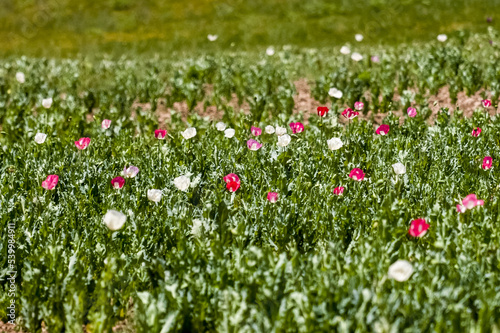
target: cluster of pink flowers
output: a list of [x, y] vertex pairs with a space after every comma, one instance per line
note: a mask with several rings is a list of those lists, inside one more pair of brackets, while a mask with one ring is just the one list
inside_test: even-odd
[[463, 213], [467, 210], [469, 210], [477, 206], [481, 206], [485, 204], [483, 200], [478, 200], [475, 194], [470, 194], [463, 199], [461, 204], [457, 204], [457, 212]]

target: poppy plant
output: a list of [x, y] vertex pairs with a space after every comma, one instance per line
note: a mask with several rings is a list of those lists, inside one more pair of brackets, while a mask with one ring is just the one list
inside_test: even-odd
[[239, 178], [236, 174], [232, 173], [231, 173], [223, 177], [224, 182], [228, 183], [233, 181], [239, 183], [240, 183], [240, 179]]
[[165, 130], [157, 129], [156, 131], [155, 129], [154, 135], [155, 133], [155, 138], [160, 139], [160, 140], [165, 138], [167, 134], [167, 131]]
[[116, 177], [111, 180], [111, 185], [112, 183], [113, 188], [117, 189], [121, 189], [124, 185], [125, 183], [125, 179], [119, 176], [117, 177]]
[[353, 119], [359, 115], [359, 112], [354, 111], [350, 108], [346, 108], [342, 113], [342, 116], [345, 118], [350, 120]]
[[363, 110], [364, 106], [364, 103], [362, 102], [358, 102], [360, 101], [356, 102], [355, 101], [354, 106], [355, 110], [359, 111]]
[[485, 156], [483, 160], [482, 167], [484, 170], [488, 170], [491, 169], [492, 165], [492, 157], [488, 156]]
[[344, 187], [340, 186], [341, 187], [337, 187], [333, 190], [333, 194], [336, 195], [342, 195], [344, 191]]
[[317, 108], [317, 112], [318, 116], [323, 117], [324, 117], [328, 114], [329, 110], [328, 107], [325, 106], [321, 106]]
[[263, 146], [259, 142], [253, 139], [251, 139], [247, 141], [247, 145], [250, 151], [255, 151], [261, 148]]
[[481, 206], [485, 204], [483, 200], [478, 200], [475, 194], [469, 194], [463, 199], [461, 204], [457, 204], [457, 212], [464, 213], [467, 209], [471, 209], [477, 206]]
[[278, 198], [278, 193], [274, 192], [269, 192], [267, 196], [268, 201], [272, 203], [273, 203], [277, 202]]
[[485, 99], [487, 100], [482, 100], [482, 104], [484, 108], [485, 107], [486, 108], [491, 106], [492, 104], [491, 100]]
[[430, 226], [423, 218], [418, 218], [420, 219], [413, 220], [410, 225], [409, 232], [408, 230], [409, 235], [413, 236], [414, 237], [423, 237], [426, 233]]
[[472, 134], [473, 137], [478, 137], [481, 133], [482, 132], [481, 128], [477, 127], [476, 129], [473, 129]]
[[298, 122], [295, 123], [293, 122], [289, 125], [291, 129], [293, 134], [295, 134], [300, 133], [304, 131], [304, 125], [302, 123]]
[[365, 176], [364, 172], [360, 169], [359, 168], [355, 168], [353, 169], [352, 169], [349, 175], [350, 178], [357, 181], [361, 181], [363, 180]]
[[56, 186], [58, 182], [59, 178], [58, 175], [48, 175], [46, 179], [42, 183], [42, 187], [47, 190], [53, 190]]
[[75, 141], [75, 144], [78, 149], [82, 150], [87, 148], [90, 143], [91, 139], [87, 137], [82, 137], [84, 138], [81, 138], [77, 141]]
[[385, 124], [383, 124], [379, 126], [376, 131], [376, 134], [383, 135], [389, 134], [388, 133], [390, 129], [390, 126]]
[[260, 136], [262, 133], [262, 129], [257, 127], [252, 126], [251, 129], [251, 133], [255, 136]]
[[413, 118], [414, 117], [418, 114], [417, 113], [416, 109], [412, 107], [408, 107], [407, 112], [408, 116]]
[[110, 126], [112, 121], [108, 119], [104, 119], [101, 124], [102, 129], [108, 129]]

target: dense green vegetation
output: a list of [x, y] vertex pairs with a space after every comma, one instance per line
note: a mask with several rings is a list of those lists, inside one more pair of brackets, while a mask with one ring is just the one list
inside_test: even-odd
[[[361, 32], [365, 37], [364, 44], [393, 44], [433, 40], [438, 33], [452, 34], [456, 31], [475, 32], [485, 32], [488, 25], [499, 28], [500, 21], [494, 15], [500, 8], [500, 2], [493, 0], [442, 0], [438, 1], [394, 0], [333, 1], [319, 0], [242, 0], [232, 1], [210, 0], [181, 0], [159, 1], [106, 0], [102, 1], [76, 0], [2, 0], [0, 15], [0, 39], [2, 43], [1, 54], [7, 54], [62, 57], [78, 54], [92, 55], [103, 52], [114, 55], [129, 54], [159, 54], [164, 56], [180, 52], [184, 54], [217, 53], [222, 50], [243, 51], [260, 51], [270, 45], [279, 46], [288, 44], [303, 47], [327, 48], [355, 42], [354, 35]], [[207, 39], [207, 34], [217, 34], [220, 38], [211, 44]], [[492, 17], [492, 23], [487, 23], [487, 17]]]
[[[492, 28], [487, 35], [458, 34], [443, 44], [437, 41], [416, 47], [352, 47], [364, 57], [359, 63], [335, 49], [329, 53], [295, 47], [277, 49], [273, 56], [236, 54], [195, 56], [173, 62], [160, 57], [149, 60], [61, 60], [19, 57], [0, 60], [0, 213], [2, 278], [8, 269], [8, 223], [14, 223], [17, 321], [32, 332], [40, 332], [42, 323], [52, 332], [79, 332], [84, 324], [89, 332], [107, 332], [125, 317], [136, 332], [202, 331], [241, 332], [399, 331], [418, 332], [498, 331], [500, 326], [500, 254], [499, 203], [500, 118], [493, 114], [499, 97], [500, 71], [496, 33]], [[471, 118], [463, 117], [464, 110], [443, 110], [432, 116], [427, 97], [447, 85], [453, 100], [460, 91], [493, 99], [492, 107], [476, 109]], [[312, 115], [306, 124], [302, 112], [294, 112], [295, 78], [310, 75], [313, 97], [331, 109], [325, 119]], [[389, 266], [399, 259], [410, 261], [414, 271], [407, 281], [399, 282], [388, 276]], [[184, 115], [172, 106], [179, 101], [192, 110], [198, 104], [217, 107], [219, 119], [203, 118], [194, 111]], [[123, 228], [111, 232], [102, 219], [111, 208], [127, 215]], [[130, 164], [139, 167], [139, 173], [118, 190], [110, 183]], [[426, 235], [417, 239], [408, 234], [411, 221], [423, 217], [430, 226]], [[268, 125], [285, 127], [292, 139], [287, 147], [278, 147], [278, 135], [265, 133]], [[365, 105], [360, 116], [351, 121], [342, 121], [341, 110], [361, 100]], [[382, 123], [391, 126], [388, 135], [378, 135], [367, 111], [384, 112]], [[455, 206], [471, 192], [485, 203], [460, 214]], [[10, 283], [2, 280], [0, 299], [0, 319], [6, 322]], [[235, 192], [228, 191], [223, 177], [230, 173], [238, 174], [242, 186]], [[220, 119], [237, 133], [230, 139], [215, 126]], [[405, 110], [410, 105], [417, 109], [417, 117], [399, 117], [391, 111]], [[60, 176], [53, 191], [41, 187], [48, 175]], [[354, 167], [364, 170], [365, 180], [357, 182], [348, 176]], [[163, 196], [157, 204], [147, 198], [150, 189], [161, 189]], [[183, 191], [174, 179], [187, 174], [192, 185]], [[330, 151], [326, 140], [338, 136], [344, 147]], [[305, 131], [293, 135], [288, 124], [304, 121]], [[79, 151], [74, 142], [85, 136], [92, 140], [87, 148]], [[395, 175], [392, 165], [399, 162], [406, 166], [406, 174]], [[247, 148], [249, 138], [264, 144], [257, 152]], [[196, 135], [186, 140], [181, 133], [188, 127], [196, 127]], [[487, 171], [481, 167], [485, 156], [492, 157], [493, 167]], [[169, 131], [164, 141], [154, 137], [158, 127]], [[249, 112], [239, 112], [230, 99], [246, 104]], [[342, 98], [331, 97], [328, 93], [333, 86], [343, 92]], [[251, 135], [251, 125], [264, 129], [261, 136]], [[277, 203], [267, 201], [268, 192], [278, 192]], [[35, 143], [36, 133], [48, 134], [43, 143]], [[109, 129], [100, 128], [104, 118], [112, 121]], [[477, 126], [483, 130], [477, 138], [470, 134]], [[332, 193], [339, 186], [346, 188], [341, 196]], [[137, 103], [150, 103], [151, 109], [138, 107]], [[381, 62], [372, 62], [371, 55], [378, 55]], [[400, 92], [404, 99], [394, 99], [395, 92]], [[166, 122], [157, 120], [166, 111]]]

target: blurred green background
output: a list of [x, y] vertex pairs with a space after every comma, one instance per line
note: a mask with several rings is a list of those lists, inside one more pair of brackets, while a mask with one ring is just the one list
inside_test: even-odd
[[[141, 1], [123, 0], [1, 0], [0, 25], [1, 55], [20, 55], [62, 57], [84, 54], [108, 53], [112, 55], [133, 54], [189, 54], [224, 50], [245, 51], [261, 50], [268, 46], [293, 45], [319, 48], [342, 45], [347, 42], [356, 43], [353, 36], [358, 32], [365, 36], [363, 43], [372, 44], [391, 44], [435, 39], [438, 33], [452, 34], [457, 31], [476, 32], [486, 31], [488, 25], [499, 27], [494, 13], [500, 9], [500, 1], [486, 0], [437, 0], [433, 1], [391, 0], [339, 0], [335, 1], [317, 0], [238, 0], [232, 1], [210, 0], [145, 0]], [[214, 42], [207, 41], [207, 34], [216, 34], [220, 37]], [[487, 22], [488, 17], [492, 17], [492, 23]]]

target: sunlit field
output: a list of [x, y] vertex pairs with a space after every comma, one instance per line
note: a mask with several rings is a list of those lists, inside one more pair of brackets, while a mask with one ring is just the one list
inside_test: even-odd
[[[199, 29], [200, 39], [169, 54], [139, 49], [142, 42], [135, 40], [128, 54], [126, 42], [95, 55], [75, 44], [65, 50], [62, 42], [51, 56], [38, 48], [40, 41], [15, 49], [9, 41], [0, 60], [0, 189], [1, 253], [0, 332], [274, 332], [500, 332], [500, 118], [498, 114], [500, 87], [500, 39], [493, 20], [486, 11], [471, 29], [422, 27], [412, 39], [408, 31], [386, 43], [375, 43], [363, 29], [343, 36], [330, 46], [322, 39], [288, 43], [264, 42], [248, 51], [255, 31], [250, 28], [240, 49], [232, 47], [228, 35], [210, 25]], [[126, 1], [115, 1], [109, 10], [126, 12], [138, 8]], [[273, 5], [288, 13], [300, 12], [301, 7], [293, 2]], [[9, 19], [33, 9], [11, 4]], [[51, 29], [64, 27], [67, 17], [59, 13]], [[238, 2], [244, 13], [260, 13], [246, 2]], [[157, 51], [177, 44], [167, 38]], [[428, 6], [408, 1], [409, 9]], [[91, 50], [110, 46], [90, 44]], [[465, 3], [461, 11], [473, 12]], [[444, 8], [436, 16], [450, 14]], [[380, 9], [392, 4], [381, 1]]]

